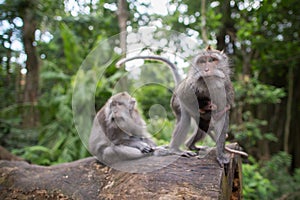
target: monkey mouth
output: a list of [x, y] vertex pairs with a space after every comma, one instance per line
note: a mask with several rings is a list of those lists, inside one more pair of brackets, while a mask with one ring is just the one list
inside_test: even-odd
[[203, 78], [209, 78], [207, 77], [216, 78], [223, 78], [221, 79], [225, 78], [225, 77], [224, 73], [217, 72], [213, 73], [209, 71], [210, 72], [202, 72], [201, 75]]

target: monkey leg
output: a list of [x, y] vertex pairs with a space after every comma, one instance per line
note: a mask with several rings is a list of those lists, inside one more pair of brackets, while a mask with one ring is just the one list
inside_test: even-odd
[[181, 114], [181, 118], [179, 122], [176, 124], [172, 137], [170, 144], [170, 150], [176, 152], [181, 152], [180, 149], [179, 150], [181, 144], [183, 144], [187, 134], [189, 128], [190, 122], [190, 117], [186, 111], [183, 111]]
[[203, 140], [206, 135], [206, 133], [202, 130], [200, 128], [196, 128], [194, 132], [191, 137], [187, 140], [185, 144], [188, 148], [189, 150], [193, 150], [198, 151], [206, 149], [204, 148], [198, 147], [195, 145], [198, 141]]
[[219, 162], [220, 166], [223, 166], [224, 164], [228, 164], [230, 160], [230, 159], [226, 154], [224, 150], [225, 149], [225, 145], [226, 135], [222, 133], [221, 134], [219, 137], [219, 140], [217, 142], [217, 161]]
[[180, 145], [183, 144], [185, 139], [187, 135], [190, 124], [190, 119], [191, 119], [188, 113], [184, 110], [183, 110], [181, 114], [181, 116], [180, 121], [176, 124], [172, 137], [169, 148], [170, 155], [171, 154], [179, 155], [187, 157], [196, 156], [197, 154], [197, 153], [190, 151], [184, 151], [180, 150]]
[[145, 153], [144, 153], [140, 150], [136, 148], [122, 145], [113, 145], [104, 149], [102, 156], [102, 161], [107, 164], [112, 164], [121, 161], [128, 160], [132, 160], [144, 157], [149, 155], [151, 154]]
[[[229, 124], [229, 116], [228, 112], [224, 115], [223, 120], [219, 120], [217, 123], [216, 129], [216, 133], [220, 133], [218, 138], [216, 142], [217, 144], [217, 160], [222, 167], [225, 165], [223, 164], [228, 164], [230, 160], [230, 159], [227, 155], [226, 157], [225, 149], [225, 145], [226, 135]], [[222, 124], [222, 128], [221, 126]]]

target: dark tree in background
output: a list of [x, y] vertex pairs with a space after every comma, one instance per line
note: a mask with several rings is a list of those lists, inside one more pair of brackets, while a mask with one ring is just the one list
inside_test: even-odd
[[25, 52], [27, 56], [26, 63], [26, 69], [27, 69], [25, 85], [23, 102], [26, 106], [23, 115], [23, 126], [31, 128], [37, 126], [39, 119], [39, 113], [37, 107], [38, 96], [39, 88], [39, 64], [37, 52], [36, 48], [35, 33], [37, 29], [37, 20], [36, 7], [38, 4], [38, 0], [26, 0], [21, 3], [20, 8], [20, 16], [23, 20], [22, 38]]

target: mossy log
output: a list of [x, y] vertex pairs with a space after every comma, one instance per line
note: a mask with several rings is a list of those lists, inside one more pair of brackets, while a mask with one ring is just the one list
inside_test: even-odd
[[[215, 158], [215, 152], [211, 151], [208, 155], [201, 159], [194, 157], [189, 158], [183, 157], [179, 157], [169, 164], [162, 168], [146, 173], [133, 173], [117, 170], [99, 163], [95, 158], [91, 157], [73, 162], [61, 164], [53, 166], [41, 166], [35, 165], [22, 161], [0, 161], [0, 199], [80, 199], [84, 200], [107, 199], [140, 199], [158, 199], [162, 200], [191, 199], [242, 199], [241, 160], [240, 156], [232, 154], [230, 163], [224, 167], [220, 167]], [[162, 157], [152, 157], [153, 162], [160, 162], [168, 159], [169, 155]], [[139, 164], [134, 167], [139, 168]]]

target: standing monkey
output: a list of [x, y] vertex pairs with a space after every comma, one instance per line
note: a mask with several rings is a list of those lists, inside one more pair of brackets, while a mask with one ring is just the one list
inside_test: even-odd
[[176, 88], [171, 100], [171, 106], [176, 116], [176, 125], [172, 134], [172, 138], [170, 144], [170, 152], [178, 154], [184, 154], [179, 148], [185, 141], [190, 125], [191, 117], [195, 120], [198, 126], [190, 139], [186, 143], [188, 148], [192, 150], [201, 150], [194, 144], [203, 138], [208, 133], [217, 144], [217, 159], [221, 166], [222, 165], [229, 162], [229, 158], [225, 154], [224, 150], [234, 153], [236, 153], [247, 156], [246, 153], [227, 148], [225, 145], [226, 135], [229, 124], [229, 111], [233, 104], [234, 98], [234, 92], [230, 78], [231, 71], [229, 65], [228, 57], [224, 53], [217, 50], [213, 50], [210, 46], [207, 49], [199, 53], [194, 59], [188, 73], [187, 77], [181, 81], [178, 74], [176, 67], [168, 60], [158, 56], [138, 56], [131, 58], [120, 60], [116, 65], [120, 65], [130, 60], [137, 59], [159, 60], [167, 63], [171, 69], [175, 78]]
[[136, 101], [126, 92], [121, 92], [111, 97], [95, 116], [91, 133], [89, 140], [89, 151], [102, 162], [106, 164], [112, 164], [124, 160], [130, 160], [144, 157], [152, 154], [156, 145], [150, 138], [150, 136], [146, 129], [145, 123], [136, 109]]

